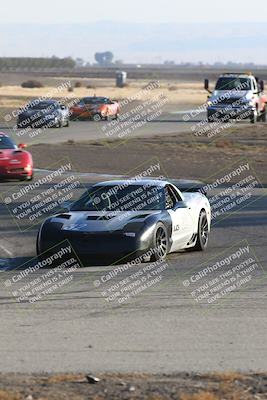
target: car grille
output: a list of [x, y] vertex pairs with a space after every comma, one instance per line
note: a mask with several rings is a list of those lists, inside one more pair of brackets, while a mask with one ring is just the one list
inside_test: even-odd
[[227, 99], [223, 99], [218, 102], [219, 105], [227, 104], [228, 105], [238, 106], [242, 104], [243, 103], [242, 98], [225, 98]]

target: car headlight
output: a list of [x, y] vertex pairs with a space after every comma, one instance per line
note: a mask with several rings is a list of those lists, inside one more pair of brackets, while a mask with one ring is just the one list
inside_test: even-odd
[[26, 167], [24, 167], [25, 172], [26, 171], [27, 172], [31, 172], [32, 170], [32, 166], [29, 164], [28, 163]]
[[254, 104], [253, 100], [244, 98], [243, 97], [242, 102], [243, 104], [249, 106], [254, 106]]

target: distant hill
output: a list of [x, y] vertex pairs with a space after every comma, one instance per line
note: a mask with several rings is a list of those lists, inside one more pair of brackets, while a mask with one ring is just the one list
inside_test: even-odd
[[71, 56], [75, 58], [80, 57], [88, 61], [93, 61], [95, 51], [113, 50], [116, 59], [122, 59], [128, 62], [159, 62], [169, 59], [179, 62], [184, 61], [205, 61], [210, 62], [230, 60], [234, 61], [247, 62], [251, 61], [256, 63], [267, 64], [267, 55], [265, 51], [267, 40], [266, 23], [260, 23], [174, 24], [154, 24], [112, 22], [104, 21], [87, 25], [79, 24], [46, 25], [34, 24], [0, 24], [0, 56], [30, 56], [39, 57], [55, 55], [59, 57]]

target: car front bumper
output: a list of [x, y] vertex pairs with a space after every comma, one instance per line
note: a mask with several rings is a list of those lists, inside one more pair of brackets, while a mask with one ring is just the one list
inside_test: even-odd
[[149, 237], [144, 240], [141, 234], [137, 234], [136, 237], [127, 237], [121, 232], [84, 233], [80, 232], [60, 231], [55, 232], [55, 231], [50, 230], [40, 236], [37, 244], [38, 252], [42, 253], [46, 252], [50, 253], [52, 248], [61, 242], [65, 242], [71, 244], [72, 249], [79, 259], [83, 261], [95, 260], [96, 258], [103, 259], [111, 259], [114, 261], [118, 261], [124, 258], [135, 258], [147, 252], [151, 246], [151, 238]]
[[57, 117], [49, 119], [44, 118], [37, 120], [29, 122], [29, 121], [22, 120], [18, 120], [17, 125], [17, 126], [19, 129], [30, 128], [35, 129], [44, 127], [49, 128], [53, 127], [57, 125], [59, 121], [59, 118]]
[[252, 114], [256, 111], [255, 107], [251, 106], [230, 107], [229, 105], [222, 107], [224, 106], [210, 107], [207, 108], [208, 114], [209, 116], [213, 116], [215, 119], [218, 118], [227, 117], [230, 119], [241, 118], [242, 119], [250, 118]]
[[33, 169], [21, 167], [12, 167], [14, 168], [6, 167], [1, 167], [0, 165], [0, 177], [1, 179], [5, 179], [14, 178], [12, 179], [21, 178], [26, 178], [31, 177], [33, 173]]

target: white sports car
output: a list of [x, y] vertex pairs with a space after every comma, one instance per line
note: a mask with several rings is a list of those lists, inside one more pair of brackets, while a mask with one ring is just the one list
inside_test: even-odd
[[170, 253], [185, 249], [192, 249], [201, 251], [206, 249], [211, 225], [211, 211], [209, 202], [206, 196], [196, 187], [192, 188], [185, 187], [177, 181], [165, 181], [152, 179], [150, 180], [130, 180], [110, 181], [93, 185], [75, 202], [65, 211], [51, 217], [44, 221], [39, 231], [37, 239], [37, 255], [47, 252], [54, 246], [67, 239], [81, 260], [89, 260], [96, 256], [100, 257], [111, 256], [117, 259], [134, 255], [135, 257], [149, 253], [152, 261], [163, 259]]

